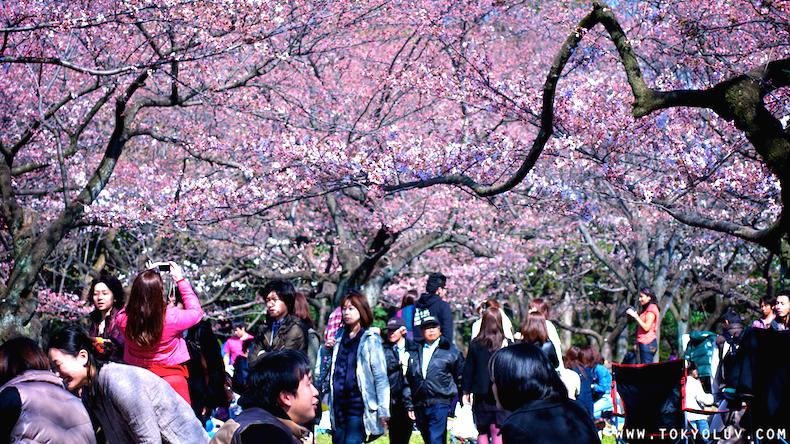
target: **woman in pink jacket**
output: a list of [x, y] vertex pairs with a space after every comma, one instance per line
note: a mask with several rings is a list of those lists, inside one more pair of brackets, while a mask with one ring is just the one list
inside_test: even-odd
[[191, 404], [187, 382], [188, 372], [186, 363], [190, 358], [182, 333], [202, 320], [203, 312], [199, 301], [191, 286], [183, 276], [183, 272], [177, 264], [169, 262], [170, 274], [177, 285], [185, 307], [167, 306], [162, 277], [156, 269], [150, 269], [138, 274], [133, 283], [126, 308], [118, 313], [117, 322], [126, 340], [124, 359], [126, 363], [145, 368], [161, 377], [173, 387], [178, 394]]

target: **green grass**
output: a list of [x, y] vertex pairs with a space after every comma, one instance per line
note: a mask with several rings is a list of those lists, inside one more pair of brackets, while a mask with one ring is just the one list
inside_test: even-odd
[[[318, 434], [316, 437], [316, 444], [331, 444], [331, 436], [328, 434]], [[411, 435], [410, 444], [423, 444], [423, 441], [419, 433], [416, 432]], [[378, 444], [389, 444], [389, 440], [388, 435], [385, 435], [372, 442]], [[615, 444], [615, 439], [611, 436], [604, 436], [602, 440], [602, 444]]]
[[[331, 444], [331, 436], [328, 434], [318, 434], [316, 437], [316, 444]], [[409, 444], [423, 444], [423, 441], [419, 433], [412, 433]], [[389, 444], [389, 439], [387, 434], [379, 438], [372, 442], [376, 444]]]

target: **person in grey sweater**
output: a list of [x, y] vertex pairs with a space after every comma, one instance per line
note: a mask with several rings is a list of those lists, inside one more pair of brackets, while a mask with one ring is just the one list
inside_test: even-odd
[[83, 330], [74, 325], [55, 332], [50, 339], [48, 353], [53, 366], [71, 392], [81, 389], [84, 403], [94, 414], [101, 424], [107, 441], [116, 444], [131, 443], [135, 444], [150, 443], [193, 444], [208, 443], [208, 436], [189, 405], [165, 380], [143, 368], [117, 363], [107, 363], [102, 360], [102, 344], [94, 342]]

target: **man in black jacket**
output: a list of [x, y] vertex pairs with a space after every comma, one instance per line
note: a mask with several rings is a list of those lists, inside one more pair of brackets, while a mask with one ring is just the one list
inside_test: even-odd
[[388, 424], [389, 432], [389, 439], [391, 444], [408, 444], [412, 431], [413, 421], [408, 415], [408, 410], [404, 402], [403, 391], [405, 384], [405, 373], [408, 362], [408, 356], [407, 349], [415, 349], [415, 343], [405, 337], [407, 329], [403, 318], [394, 317], [387, 322], [387, 339], [383, 345], [386, 362], [391, 395], [390, 420]]
[[448, 303], [443, 298], [447, 296], [446, 285], [446, 277], [440, 273], [432, 273], [429, 276], [426, 286], [426, 293], [422, 294], [419, 299], [415, 304], [415, 309], [413, 321], [413, 329], [414, 340], [422, 340], [423, 338], [420, 327], [426, 318], [430, 316], [436, 319], [440, 325], [441, 333], [453, 344], [454, 329], [452, 312]]
[[417, 341], [414, 347], [408, 350], [409, 358], [406, 376], [407, 382], [403, 390], [404, 402], [409, 411], [409, 417], [415, 420], [425, 444], [445, 444], [447, 437], [447, 421], [453, 401], [461, 385], [464, 360], [462, 355], [447, 337], [442, 336], [439, 321], [432, 316], [427, 316], [421, 324], [423, 340]]

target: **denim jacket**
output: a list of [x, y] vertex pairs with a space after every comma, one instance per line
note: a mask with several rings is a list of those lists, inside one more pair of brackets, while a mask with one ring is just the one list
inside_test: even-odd
[[[380, 419], [390, 417], [390, 390], [385, 357], [380, 336], [369, 330], [364, 330], [358, 350], [356, 365], [356, 374], [357, 380], [366, 410], [363, 415], [363, 422], [366, 434], [369, 438], [382, 435], [385, 431]], [[336, 360], [344, 329], [340, 328], [336, 335], [337, 340], [333, 349], [329, 372], [326, 378], [321, 375], [324, 384], [328, 383], [328, 404], [331, 424], [334, 430], [335, 424], [333, 405], [333, 376]]]

